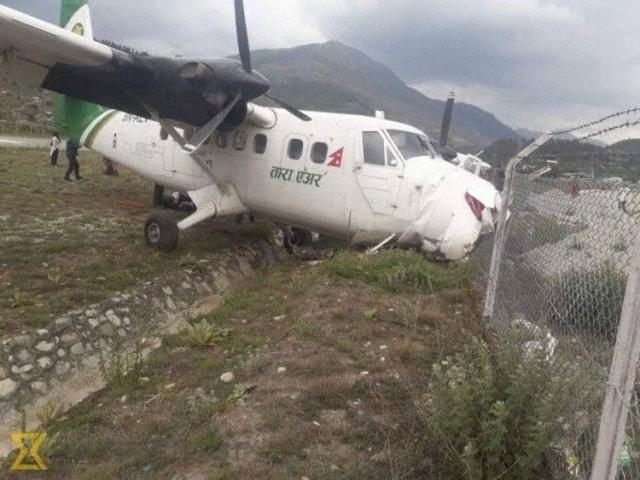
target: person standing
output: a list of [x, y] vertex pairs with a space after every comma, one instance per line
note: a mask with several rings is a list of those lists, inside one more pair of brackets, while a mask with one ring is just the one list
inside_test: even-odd
[[51, 146], [50, 155], [50, 162], [52, 166], [57, 166], [58, 159], [61, 142], [58, 132], [55, 132], [53, 136], [50, 141], [50, 148]]
[[72, 172], [75, 173], [76, 179], [78, 180], [82, 179], [79, 173], [79, 165], [78, 158], [79, 146], [73, 141], [70, 138], [67, 142], [67, 146], [66, 153], [69, 164], [67, 171], [64, 178], [67, 181], [71, 181], [70, 176]]

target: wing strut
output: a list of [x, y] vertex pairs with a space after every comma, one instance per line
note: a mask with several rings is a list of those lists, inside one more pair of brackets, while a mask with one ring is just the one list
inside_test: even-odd
[[205, 125], [195, 132], [187, 144], [182, 147], [193, 155], [207, 140], [212, 135], [213, 135], [229, 114], [242, 98], [242, 96], [239, 92], [230, 103], [219, 113], [214, 117]]

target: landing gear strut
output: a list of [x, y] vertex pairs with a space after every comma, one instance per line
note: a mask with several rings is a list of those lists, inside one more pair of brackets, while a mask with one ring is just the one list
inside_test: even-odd
[[161, 213], [152, 213], [148, 218], [145, 224], [144, 232], [146, 244], [163, 252], [169, 253], [175, 251], [178, 245], [179, 239], [179, 231], [176, 220], [169, 215]]

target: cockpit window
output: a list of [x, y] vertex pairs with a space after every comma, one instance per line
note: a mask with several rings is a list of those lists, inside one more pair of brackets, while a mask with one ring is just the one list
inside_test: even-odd
[[411, 158], [424, 156], [433, 157], [433, 154], [428, 145], [428, 139], [424, 136], [409, 132], [398, 130], [389, 130], [388, 132], [394, 142], [406, 160]]
[[370, 164], [384, 166], [386, 162], [385, 157], [385, 142], [381, 134], [377, 132], [363, 132], [363, 145], [364, 163]]

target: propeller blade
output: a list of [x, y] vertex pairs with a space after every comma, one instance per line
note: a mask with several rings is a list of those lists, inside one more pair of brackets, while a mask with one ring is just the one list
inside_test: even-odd
[[453, 92], [452, 92], [447, 100], [441, 128], [441, 132], [440, 143], [443, 147], [447, 145], [448, 141], [449, 133], [454, 109], [455, 99]]
[[243, 67], [246, 72], [251, 73], [252, 69], [250, 47], [243, 0], [235, 0], [235, 6], [236, 26], [240, 58]]
[[241, 94], [236, 94], [236, 95], [230, 104], [225, 107], [219, 114], [214, 117], [204, 126], [199, 129], [188, 141], [184, 148], [192, 153], [196, 152], [206, 141], [210, 136], [214, 134], [229, 114], [242, 98]]
[[270, 95], [265, 94], [265, 96], [283, 108], [296, 117], [303, 121], [307, 122], [312, 121], [312, 118], [307, 115], [296, 108], [283, 101]]

